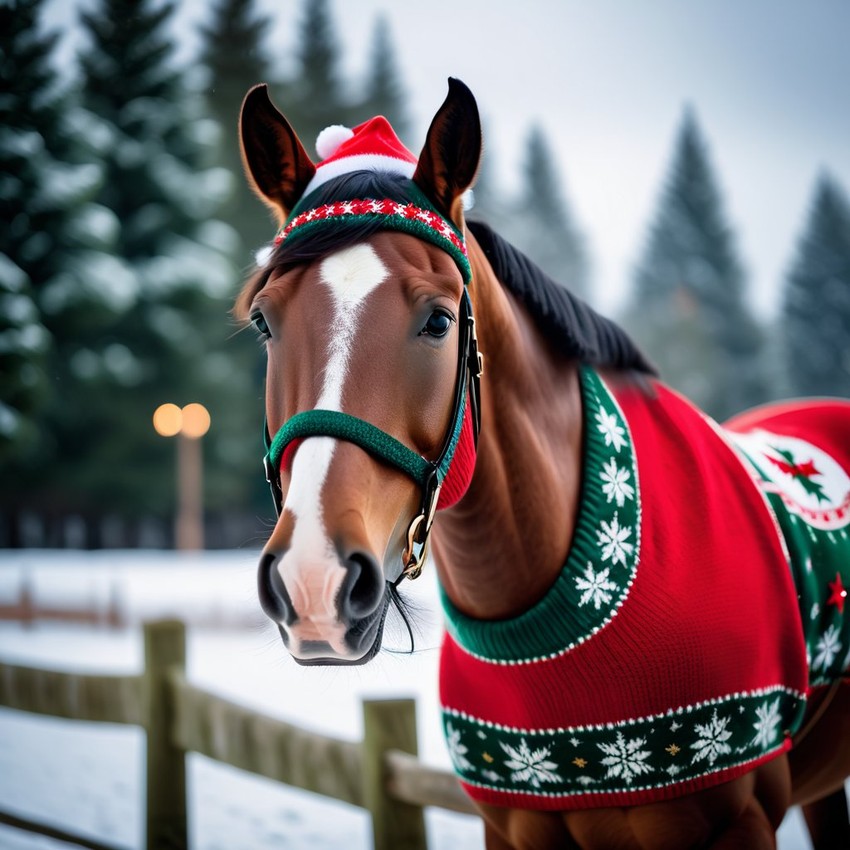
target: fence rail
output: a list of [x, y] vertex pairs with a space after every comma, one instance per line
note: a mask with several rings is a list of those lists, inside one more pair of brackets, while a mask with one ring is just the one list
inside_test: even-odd
[[[69, 719], [141, 725], [147, 731], [147, 784], [145, 810], [146, 849], [188, 847], [185, 753], [193, 752], [284, 784], [367, 809], [371, 814], [375, 850], [403, 847], [412, 850], [427, 850], [423, 810], [428, 805], [475, 815], [475, 811], [451, 773], [423, 766], [416, 757], [415, 701], [411, 700], [364, 700], [364, 740], [359, 743], [322, 736], [259, 713], [196, 687], [187, 680], [185, 668], [185, 625], [177, 620], [145, 623], [145, 669], [140, 676], [103, 676], [51, 671], [0, 663], [0, 706]], [[119, 849], [0, 811], [0, 822], [99, 850]]]

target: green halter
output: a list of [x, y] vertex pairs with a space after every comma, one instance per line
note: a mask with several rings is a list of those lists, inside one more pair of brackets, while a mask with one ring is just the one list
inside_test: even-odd
[[313, 436], [326, 436], [354, 443], [378, 459], [408, 475], [423, 490], [420, 510], [409, 526], [407, 545], [401, 577], [415, 578], [419, 575], [426, 556], [428, 537], [436, 510], [440, 489], [449, 469], [460, 437], [466, 410], [466, 398], [470, 401], [474, 436], [476, 440], [480, 427], [480, 378], [483, 360], [478, 351], [474, 320], [468, 293], [465, 287], [462, 298], [457, 373], [451, 423], [438, 459], [434, 461], [426, 459], [387, 433], [363, 419], [338, 411], [316, 409], [301, 412], [288, 419], [271, 440], [266, 426], [264, 433], [266, 452], [263, 462], [278, 516], [282, 509], [282, 490], [280, 482], [280, 464], [286, 448], [295, 440]]

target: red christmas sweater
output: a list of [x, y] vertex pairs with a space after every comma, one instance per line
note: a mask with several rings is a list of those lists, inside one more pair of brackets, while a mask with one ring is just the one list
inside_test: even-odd
[[[845, 612], [843, 587], [850, 585], [850, 402], [765, 408], [734, 421], [725, 432], [679, 396], [657, 383], [651, 393], [632, 386], [608, 387], [591, 368], [582, 369], [585, 433], [582, 497], [571, 550], [561, 573], [543, 601], [516, 619], [490, 622], [469, 619], [443, 598], [448, 627], [442, 650], [440, 684], [444, 730], [453, 764], [468, 794], [484, 803], [533, 809], [562, 809], [641, 804], [667, 799], [729, 780], [786, 751], [801, 722], [810, 683], [826, 682], [848, 668], [850, 605]], [[787, 544], [778, 529], [788, 526], [792, 537]], [[799, 601], [794, 576], [803, 577]]]

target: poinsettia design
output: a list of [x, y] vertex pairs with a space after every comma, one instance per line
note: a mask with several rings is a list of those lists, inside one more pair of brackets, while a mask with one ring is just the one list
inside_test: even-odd
[[807, 494], [815, 497], [819, 502], [829, 502], [829, 498], [825, 494], [821, 484], [813, 480], [814, 476], [823, 477], [823, 473], [816, 468], [812, 459], [805, 461], [797, 461], [791, 451], [774, 446], [769, 446], [779, 457], [774, 457], [768, 454], [765, 455], [769, 461], [787, 475], [791, 476], [795, 482], [799, 484]]

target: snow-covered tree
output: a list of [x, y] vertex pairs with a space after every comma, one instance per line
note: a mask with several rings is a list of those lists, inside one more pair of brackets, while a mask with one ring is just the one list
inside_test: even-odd
[[528, 138], [524, 164], [524, 183], [518, 205], [513, 211], [509, 231], [504, 234], [553, 278], [578, 295], [584, 297], [588, 296], [588, 263], [584, 242], [574, 222], [563, 192], [555, 161], [542, 129], [536, 126], [532, 128]]
[[365, 101], [359, 108], [362, 120], [377, 115], [382, 115], [388, 119], [403, 142], [408, 143], [409, 123], [400, 70], [396, 61], [388, 23], [384, 16], [380, 15], [376, 20], [374, 28], [368, 77], [366, 82]]
[[234, 191], [219, 213], [238, 233], [242, 243], [238, 258], [240, 267], [248, 266], [253, 260], [254, 251], [269, 241], [276, 226], [267, 208], [259, 202], [244, 178], [239, 146], [237, 123], [242, 100], [251, 87], [261, 82], [274, 83], [274, 77], [265, 42], [271, 25], [270, 19], [257, 11], [256, 0], [219, 0], [211, 12], [211, 18], [201, 29], [202, 40], [201, 59], [208, 75], [204, 88], [207, 109], [220, 126], [222, 132], [216, 161], [233, 175]]
[[633, 295], [624, 322], [660, 369], [662, 377], [718, 419], [765, 399], [767, 392], [763, 355], [763, 334], [746, 301], [744, 270], [736, 250], [735, 239], [724, 213], [722, 199], [694, 113], [688, 109], [681, 125], [674, 156], [642, 257], [635, 274]]
[[806, 226], [799, 239], [796, 255], [786, 279], [782, 312], [782, 324], [788, 376], [792, 392], [801, 395], [826, 395], [850, 397], [850, 207], [846, 196], [835, 179], [824, 173], [816, 183]]
[[72, 355], [75, 323], [83, 309], [89, 326], [105, 318], [91, 298], [98, 277], [111, 262], [108, 255], [116, 223], [111, 213], [90, 202], [103, 178], [99, 166], [83, 162], [83, 141], [78, 127], [80, 115], [66, 86], [61, 84], [51, 63], [56, 37], [39, 29], [43, 0], [13, 0], [0, 6], [0, 166], [0, 205], [4, 224], [0, 231], [0, 462], [4, 463], [5, 494], [18, 505], [46, 475], [55, 445], [48, 412], [62, 408], [61, 396], [66, 388], [68, 358]]
[[295, 76], [283, 88], [281, 103], [288, 118], [302, 139], [309, 154], [315, 158], [314, 142], [321, 130], [332, 124], [350, 125], [357, 119], [352, 104], [350, 93], [344, 90], [339, 74], [339, 46], [328, 0], [304, 0], [298, 34]]
[[[118, 511], [166, 513], [173, 502], [173, 447], [152, 433], [150, 416], [159, 403], [200, 401], [213, 413], [213, 429], [207, 442], [213, 455], [222, 436], [221, 422], [234, 407], [233, 391], [240, 386], [224, 343], [230, 332], [227, 311], [238, 275], [231, 258], [238, 241], [233, 229], [215, 217], [232, 184], [225, 169], [207, 167], [218, 136], [216, 123], [204, 117], [201, 98], [190, 91], [185, 73], [175, 63], [168, 23], [175, 6], [149, 0], [100, 0], [81, 14], [86, 43], [80, 55], [83, 101], [93, 119], [86, 130], [106, 175], [97, 199], [119, 222], [116, 242], [120, 271], [97, 282], [103, 301], [115, 314], [107, 332], [89, 333], [69, 364], [85, 396], [85, 406], [73, 408], [59, 425], [62, 444], [75, 446], [73, 454], [61, 458], [66, 485], [64, 495], [98, 510], [105, 504]], [[228, 498], [214, 482], [234, 464], [246, 459], [221, 452], [217, 462], [209, 465], [208, 497]]]

